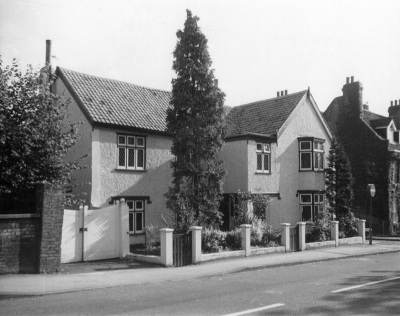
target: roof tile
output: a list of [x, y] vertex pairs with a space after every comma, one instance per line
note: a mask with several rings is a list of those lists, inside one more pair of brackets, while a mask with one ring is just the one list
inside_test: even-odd
[[157, 131], [166, 131], [166, 110], [168, 109], [171, 96], [171, 92], [148, 88], [120, 81], [92, 76], [80, 73], [62, 68], [58, 68], [68, 82], [94, 122], [121, 125]]
[[247, 133], [253, 133], [269, 135], [275, 134], [281, 127], [307, 91], [307, 90], [300, 92], [265, 100], [239, 106], [227, 109], [229, 112], [226, 117], [227, 123], [227, 137], [231, 136], [235, 136]]

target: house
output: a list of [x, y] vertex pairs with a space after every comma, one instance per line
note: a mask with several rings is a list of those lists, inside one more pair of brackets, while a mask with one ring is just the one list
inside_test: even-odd
[[282, 223], [289, 223], [294, 224], [300, 221], [315, 221], [318, 211], [324, 207], [325, 182], [325, 161], [329, 151], [332, 135], [320, 112], [314, 99], [309, 90], [290, 94], [278, 93], [276, 98], [260, 101], [231, 108], [226, 118], [228, 127], [227, 136], [220, 155], [227, 173], [224, 184], [225, 197], [221, 209], [224, 215], [224, 222], [222, 229], [232, 229], [234, 213], [232, 205], [232, 195], [237, 194], [238, 190], [256, 192], [268, 194], [270, 198], [270, 205], [265, 217], [268, 223], [278, 227]]
[[[85, 188], [88, 192], [88, 200], [91, 208], [102, 208], [124, 197], [130, 210], [129, 227], [131, 244], [144, 242], [144, 226], [150, 224], [162, 226], [161, 215], [169, 216], [164, 195], [172, 181], [170, 162], [174, 157], [171, 153], [172, 137], [166, 131], [166, 111], [169, 106], [170, 92], [147, 88], [115, 80], [96, 77], [58, 67], [56, 71], [57, 77], [53, 89], [56, 94], [65, 93], [72, 101], [69, 108], [71, 122], [84, 121], [80, 130], [82, 137], [69, 156], [75, 159], [86, 153], [90, 153], [85, 163], [91, 167], [75, 174], [76, 182], [91, 182]], [[269, 194], [271, 201], [266, 217], [269, 223], [278, 226], [283, 222], [314, 221], [319, 210], [324, 207], [325, 180], [324, 175], [325, 160], [331, 144], [331, 134], [310, 92], [306, 90], [297, 93], [281, 95], [271, 99], [231, 108], [226, 118], [228, 131], [220, 156], [227, 171], [224, 185], [225, 199], [221, 209], [224, 214], [223, 230], [232, 228], [234, 214], [228, 199], [240, 189]]]
[[140, 243], [144, 241], [144, 226], [150, 224], [162, 226], [161, 214], [168, 216], [164, 196], [172, 181], [170, 165], [170, 161], [174, 158], [171, 153], [172, 137], [165, 132], [166, 128], [165, 118], [170, 98], [170, 92], [143, 87], [119, 81], [92, 76], [58, 67], [56, 71], [57, 78], [53, 86], [54, 92], [58, 94], [65, 92], [67, 98], [71, 98], [71, 103], [69, 107], [70, 119], [74, 122], [85, 122], [79, 129], [82, 135], [79, 142], [70, 153], [69, 158], [74, 159], [79, 157], [86, 153], [91, 155], [83, 162], [90, 167], [73, 174], [77, 182], [90, 182], [90, 184], [79, 188], [88, 192], [87, 200], [92, 208], [102, 208], [124, 198], [129, 208], [129, 223], [130, 243]]
[[351, 80], [347, 79], [342, 89], [343, 95], [334, 99], [324, 113], [324, 117], [333, 133], [343, 145], [348, 155], [354, 180], [355, 209], [364, 215], [369, 213], [369, 207], [370, 196], [367, 190], [367, 184], [375, 184], [376, 194], [373, 200], [373, 216], [380, 220], [390, 221], [390, 228], [392, 232], [398, 221], [399, 213], [399, 199], [400, 193], [399, 176], [400, 154], [399, 134], [400, 126], [400, 101], [393, 104], [388, 108], [389, 116], [385, 117], [371, 112], [368, 105], [363, 103], [363, 88], [361, 82], [355, 81], [351, 76]]

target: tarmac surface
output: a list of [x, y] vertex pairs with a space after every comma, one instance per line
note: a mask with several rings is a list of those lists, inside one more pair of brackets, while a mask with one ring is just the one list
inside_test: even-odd
[[395, 252], [400, 252], [400, 238], [374, 238], [373, 244], [369, 245], [368, 240], [363, 244], [324, 248], [319, 248], [300, 252], [284, 253], [278, 253], [242, 258], [219, 260], [178, 268], [165, 268], [158, 265], [125, 259], [119, 259], [64, 264], [60, 265], [62, 271], [58, 274], [12, 274], [0, 275], [0, 300], [37, 296], [114, 287], [138, 284], [157, 283], [212, 276], [291, 265], [304, 264], [322, 261], [342, 259]]

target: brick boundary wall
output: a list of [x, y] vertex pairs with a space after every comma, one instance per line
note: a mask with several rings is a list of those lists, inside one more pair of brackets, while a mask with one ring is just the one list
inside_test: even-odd
[[31, 214], [0, 215], [0, 273], [51, 273], [60, 271], [61, 255], [61, 240], [64, 208], [63, 204], [65, 197], [63, 188], [48, 186], [41, 183], [36, 185], [36, 202], [34, 208], [31, 212], [26, 212]]
[[[13, 218], [0, 218], [0, 225], [1, 238], [0, 249], [0, 273], [36, 273], [39, 260], [39, 253], [40, 217], [24, 217], [31, 215], [26, 214]], [[13, 215], [6, 215], [11, 217]]]

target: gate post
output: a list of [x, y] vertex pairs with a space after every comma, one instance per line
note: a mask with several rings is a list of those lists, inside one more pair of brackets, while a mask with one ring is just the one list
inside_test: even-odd
[[285, 252], [290, 252], [290, 223], [281, 223], [281, 226], [283, 230], [281, 236], [281, 245], [285, 248]]
[[306, 231], [306, 223], [304, 222], [298, 222], [297, 225], [298, 225], [299, 233], [299, 251], [303, 251], [306, 250], [306, 244], [305, 239]]
[[339, 232], [338, 228], [339, 222], [337, 221], [332, 221], [330, 222], [331, 234], [331, 240], [334, 240], [335, 242], [335, 247], [338, 247], [339, 245]]
[[364, 220], [360, 219], [359, 221], [358, 219], [358, 235], [362, 237], [362, 242], [364, 245], [365, 241], [365, 226], [366, 220]]
[[242, 250], [245, 250], [245, 257], [246, 257], [250, 256], [251, 252], [250, 243], [250, 231], [251, 225], [247, 224], [243, 224], [240, 226], [241, 230], [241, 246]]
[[119, 245], [120, 247], [119, 252], [119, 256], [120, 258], [124, 258], [130, 251], [129, 234], [129, 210], [127, 205], [125, 201], [126, 200], [122, 198], [120, 201], [119, 206], [119, 222], [120, 220], [119, 229]]
[[163, 228], [161, 229], [160, 230], [160, 235], [161, 257], [161, 264], [167, 267], [173, 266], [173, 229], [169, 228]]
[[200, 226], [190, 226], [189, 229], [191, 231], [192, 235], [192, 264], [196, 264], [201, 262], [201, 235], [202, 227]]

